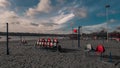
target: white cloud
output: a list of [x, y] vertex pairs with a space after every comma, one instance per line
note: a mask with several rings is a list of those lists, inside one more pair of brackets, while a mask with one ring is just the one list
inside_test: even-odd
[[74, 10], [74, 14], [79, 17], [82, 18], [88, 17], [87, 16], [87, 9], [85, 8], [78, 8], [80, 9], [76, 8]]
[[[58, 29], [62, 28], [64, 26], [62, 25], [56, 25], [54, 22], [53, 25], [50, 21], [50, 19], [43, 19], [41, 20], [32, 18], [28, 18], [24, 16], [25, 17], [17, 15], [14, 11], [11, 11], [8, 10], [4, 11], [3, 12], [1, 11], [0, 13], [2, 13], [0, 16], [0, 31], [4, 32], [6, 28], [5, 29], [6, 25], [5, 23], [9, 23], [9, 31], [12, 32], [33, 32], [40, 33], [38, 32], [43, 33], [50, 33], [55, 30]], [[51, 24], [51, 26], [49, 25], [44, 25], [47, 24]], [[30, 23], [34, 23], [34, 25], [32, 24]], [[46, 24], [43, 24], [44, 23]]]
[[69, 21], [75, 17], [79, 18], [79, 19], [87, 17], [87, 9], [85, 8], [77, 8], [69, 7], [66, 7], [62, 8], [62, 9], [58, 11], [59, 16], [53, 17], [54, 22], [57, 24], [61, 24], [65, 23]]
[[7, 1], [9, 0], [0, 0], [0, 6], [1, 8], [5, 8], [9, 6], [11, 4]]
[[[65, 27], [65, 23], [66, 23], [71, 20], [75, 17], [75, 14], [71, 12], [72, 13], [65, 14], [63, 13], [62, 15], [62, 10], [59, 15], [53, 16], [51, 18], [47, 18], [49, 17], [42, 19], [44, 18], [40, 19], [42, 18], [38, 19], [32, 18], [24, 16], [20, 16], [16, 13], [14, 11], [6, 10], [4, 11], [0, 11], [0, 13], [2, 13], [0, 16], [1, 23], [4, 24], [7, 22], [10, 24], [9, 30], [11, 31], [9, 32], [37, 32], [38, 34], [38, 32], [42, 33], [40, 32], [45, 33], [60, 33], [63, 31], [58, 32], [60, 31], [56, 31], [58, 30]], [[5, 30], [4, 26], [1, 26], [0, 24], [0, 27], [2, 27], [2, 29], [0, 29], [0, 31], [3, 30], [1, 31], [5, 31]], [[36, 24], [31, 24], [31, 23], [35, 23]]]
[[72, 13], [64, 15], [62, 14], [60, 15], [52, 18], [54, 23], [59, 24], [63, 24], [70, 20], [74, 18], [76, 16]]
[[88, 26], [83, 26], [82, 29], [83, 32], [86, 33], [98, 32], [102, 30], [108, 31], [112, 31], [115, 30], [115, 26], [116, 28], [119, 24], [118, 23], [119, 21], [114, 19], [110, 19], [110, 20], [107, 21], [109, 22], [104, 22], [101, 24], [92, 25]]
[[106, 29], [106, 23], [102, 23], [102, 24], [93, 25], [89, 26], [84, 26], [82, 27], [82, 31], [83, 33], [87, 33], [98, 32], [104, 29]]
[[111, 19], [107, 22], [110, 23], [114, 23], [118, 20], [112, 19]]
[[[42, 12], [43, 13], [48, 13], [52, 8], [51, 3], [50, 1], [52, 0], [40, 0], [40, 1], [37, 6], [36, 6], [32, 8], [30, 8], [27, 10], [25, 15], [21, 16], [14, 11], [11, 11], [11, 9], [7, 7], [11, 4], [7, 1], [9, 0], [0, 0], [0, 7], [2, 7], [0, 11], [0, 31], [3, 31], [4, 32], [6, 28], [5, 29], [6, 25], [5, 23], [7, 23], [8, 21], [9, 25], [9, 31], [12, 32], [35, 32], [40, 33], [38, 32], [43, 33], [60, 33], [63, 31], [57, 31], [60, 29], [66, 26], [64, 24], [71, 20], [75, 17], [75, 15], [70, 9], [70, 12], [66, 14], [66, 13], [63, 12], [67, 10], [68, 12], [67, 6], [65, 9], [64, 7], [62, 11], [59, 11], [59, 15], [53, 16], [52, 15], [49, 19], [48, 17], [36, 19], [35, 20], [34, 15], [38, 14]], [[85, 16], [83, 12], [81, 9], [81, 13], [77, 13], [80, 15], [78, 16], [85, 17], [86, 15]], [[27, 16], [33, 16], [32, 18]], [[64, 0], [61, 1], [62, 0], [58, 0], [60, 1], [63, 2]]]
[[44, 13], [48, 13], [52, 8], [50, 5], [51, 1], [50, 3], [50, 0], [40, 0], [40, 1], [37, 6], [33, 8], [29, 8], [28, 11], [26, 11], [27, 16], [33, 16], [42, 12]]
[[58, 11], [58, 14], [66, 14], [73, 13], [74, 15], [75, 16], [80, 18], [84, 18], [87, 17], [88, 13], [87, 9], [84, 7], [80, 8], [76, 8], [73, 6], [71, 7], [65, 7]]
[[1, 12], [0, 13], [1, 13], [0, 18], [1, 21], [0, 22], [4, 24], [4, 23], [11, 22], [16, 22], [18, 18], [18, 16], [15, 12], [11, 11], [6, 11], [8, 10]]
[[13, 11], [4, 11], [0, 16], [0, 18], [4, 19], [5, 18], [17, 18], [19, 16]]
[[[0, 31], [5, 31], [5, 25], [6, 27], [5, 23], [8, 22], [9, 24], [9, 31], [12, 32], [28, 32], [45, 33], [64, 33], [62, 32], [70, 33], [70, 31], [65, 31], [59, 30], [64, 28], [66, 28], [64, 27], [69, 25], [64, 25], [76, 17], [82, 19], [80, 18], [84, 18], [88, 16], [87, 15], [88, 12], [86, 8], [78, 8], [74, 7], [76, 8], [70, 6], [69, 8], [68, 6], [63, 8], [59, 11], [58, 10], [58, 15], [55, 14], [53, 17], [51, 13], [49, 17], [39, 18], [35, 19], [34, 17], [28, 17], [29, 16], [33, 16], [42, 12], [44, 13], [48, 13], [52, 8], [52, 6], [50, 4], [50, 0], [40, 0], [40, 1], [37, 6], [33, 8], [29, 8], [28, 11], [26, 11], [27, 16], [25, 15], [21, 16], [14, 12], [15, 11], [9, 11], [11, 10], [2, 8], [0, 11]], [[105, 23], [95, 25], [87, 26], [83, 26], [82, 31], [86, 33], [96, 32], [102, 30], [102, 29], [106, 29], [106, 22], [103, 22]], [[112, 19], [108, 21], [110, 22], [109, 23], [111, 24], [117, 21], [114, 19]], [[5, 1], [9, 3], [7, 0], [4, 0]], [[0, 0], [1, 2], [3, 0], [1, 0]], [[68, 28], [67, 28], [68, 30], [70, 29]], [[58, 0], [60, 1], [62, 0]], [[0, 1], [0, 5], [1, 3]], [[59, 7], [58, 9], [60, 9]], [[6, 5], [7, 7], [7, 4]]]
[[5, 23], [9, 23], [9, 28], [10, 32], [16, 32], [21, 30], [25, 31], [24, 30], [23, 28], [26, 26], [21, 24], [24, 22], [26, 25], [27, 21], [26, 20], [19, 17], [14, 11], [10, 11], [6, 10], [7, 11], [2, 12], [1, 16], [0, 14], [0, 18], [1, 22], [0, 20], [0, 25], [2, 28], [0, 30], [1, 31], [5, 32], [4, 31], [5, 27]]

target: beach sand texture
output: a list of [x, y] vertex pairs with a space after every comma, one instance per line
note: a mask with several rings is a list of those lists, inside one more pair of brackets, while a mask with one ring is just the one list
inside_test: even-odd
[[[81, 40], [81, 46], [79, 49], [77, 46], [77, 40], [74, 40], [72, 46], [72, 41], [70, 40], [60, 40], [59, 43], [60, 41], [59, 45], [61, 45], [63, 49], [62, 50], [61, 52], [56, 52], [52, 50], [48, 49], [36, 48], [34, 46], [35, 41], [28, 41], [29, 45], [20, 45], [19, 41], [13, 41], [9, 42], [9, 47], [10, 55], [6, 55], [6, 43], [4, 42], [0, 42], [0, 68], [120, 68], [120, 42], [112, 41], [107, 42], [100, 40], [95, 40], [97, 41], [91, 40], [85, 41]], [[99, 56], [94, 53], [92, 53], [86, 54], [84, 50], [85, 46], [89, 43], [93, 45], [93, 48], [96, 48], [97, 44], [98, 44], [102, 43], [104, 46], [106, 50], [103, 56], [102, 60], [100, 60], [100, 56]], [[109, 55], [111, 51], [112, 57], [112, 63], [108, 62], [109, 60]], [[116, 64], [117, 63], [119, 64]]]

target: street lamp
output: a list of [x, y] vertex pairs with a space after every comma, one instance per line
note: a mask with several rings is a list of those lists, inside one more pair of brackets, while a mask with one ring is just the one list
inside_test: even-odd
[[108, 3], [105, 7], [106, 9], [106, 24], [107, 36], [107, 42], [109, 37], [108, 34], [108, 10], [110, 6]]

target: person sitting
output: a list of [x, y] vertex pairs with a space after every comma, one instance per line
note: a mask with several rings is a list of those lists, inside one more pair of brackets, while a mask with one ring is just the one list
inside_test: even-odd
[[87, 44], [85, 48], [86, 49], [84, 50], [89, 52], [90, 51], [94, 51], [94, 50], [91, 44]]
[[25, 45], [29, 43], [24, 39], [20, 42]]

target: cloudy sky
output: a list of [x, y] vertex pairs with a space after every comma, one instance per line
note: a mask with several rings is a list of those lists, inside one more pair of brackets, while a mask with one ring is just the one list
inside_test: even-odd
[[[107, 30], [112, 31], [117, 30], [118, 27], [120, 27], [120, 0], [0, 0], [0, 32], [5, 32], [6, 26], [7, 21], [9, 24], [9, 31], [12, 32], [18, 32], [43, 33], [70, 33], [71, 31], [71, 27], [76, 28], [79, 26], [82, 26], [82, 32], [87, 33], [100, 31], [104, 29], [109, 29]], [[108, 21], [106, 19], [106, 10], [105, 5], [108, 4], [111, 6], [108, 9]], [[108, 28], [106, 28], [106, 23], [108, 22]]]

